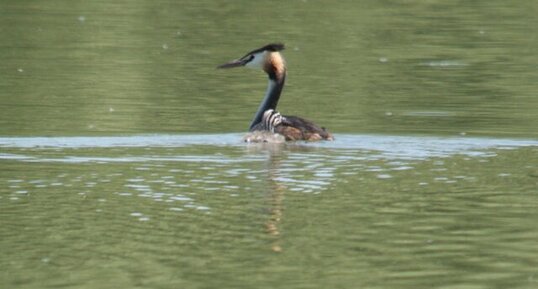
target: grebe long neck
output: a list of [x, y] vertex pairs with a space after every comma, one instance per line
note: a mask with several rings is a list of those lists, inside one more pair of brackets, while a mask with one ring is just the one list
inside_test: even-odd
[[276, 108], [278, 102], [285, 82], [286, 74], [286, 67], [285, 60], [279, 52], [284, 49], [284, 44], [274, 43], [252, 51], [248, 53], [239, 59], [218, 66], [218, 68], [229, 68], [245, 66], [250, 68], [261, 69], [267, 73], [269, 77], [269, 84], [265, 96], [260, 105], [250, 125], [249, 130], [253, 130], [257, 124], [261, 122], [265, 111]]
[[254, 126], [261, 122], [264, 112], [269, 109], [276, 109], [282, 90], [284, 86], [286, 75], [285, 70], [280, 76], [275, 73], [269, 73], [269, 79], [268, 86], [266, 91], [265, 96], [260, 105], [250, 125], [249, 130], [253, 130]]

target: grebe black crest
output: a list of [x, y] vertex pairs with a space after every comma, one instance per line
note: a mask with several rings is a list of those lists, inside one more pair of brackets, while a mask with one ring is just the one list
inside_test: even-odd
[[290, 141], [303, 140], [311, 141], [324, 140], [334, 140], [333, 136], [324, 128], [316, 125], [310, 121], [296, 116], [283, 116], [275, 110], [280, 97], [285, 82], [287, 70], [285, 61], [280, 52], [284, 49], [284, 45], [279, 43], [273, 43], [251, 51], [238, 59], [218, 66], [218, 68], [229, 68], [245, 66], [250, 68], [261, 69], [266, 72], [269, 78], [269, 83], [265, 96], [256, 113], [250, 125], [249, 129], [250, 133], [243, 139], [248, 142], [270, 142], [274, 139]]

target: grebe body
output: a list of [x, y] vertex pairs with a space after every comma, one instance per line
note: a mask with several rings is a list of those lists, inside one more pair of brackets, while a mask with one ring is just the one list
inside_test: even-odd
[[276, 109], [285, 82], [287, 71], [285, 61], [280, 52], [284, 48], [284, 44], [270, 44], [247, 53], [245, 56], [219, 66], [217, 68], [229, 68], [245, 66], [251, 68], [261, 69], [266, 72], [269, 78], [269, 84], [265, 96], [260, 105], [249, 127], [250, 134], [245, 137], [245, 141], [254, 142], [272, 141], [264, 136], [271, 135], [264, 132], [266, 132], [283, 136], [275, 139], [284, 139], [288, 141], [307, 140], [305, 141], [334, 140], [333, 136], [325, 128], [318, 126], [312, 122], [303, 118], [294, 116], [284, 116], [277, 112]]

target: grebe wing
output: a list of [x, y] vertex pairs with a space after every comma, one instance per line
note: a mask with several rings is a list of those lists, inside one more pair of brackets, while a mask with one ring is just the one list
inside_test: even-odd
[[275, 132], [281, 134], [288, 140], [305, 140], [309, 141], [324, 140], [334, 140], [334, 139], [331, 133], [327, 131], [324, 127], [320, 127], [312, 122], [303, 118], [295, 116], [283, 116], [281, 124], [276, 126], [274, 129]]

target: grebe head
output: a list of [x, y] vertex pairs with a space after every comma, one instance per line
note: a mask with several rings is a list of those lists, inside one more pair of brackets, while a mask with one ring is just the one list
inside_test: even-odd
[[244, 66], [250, 68], [258, 69], [262, 69], [271, 76], [273, 74], [284, 74], [285, 70], [285, 63], [283, 58], [279, 52], [284, 49], [284, 45], [279, 43], [272, 43], [251, 51], [246, 54], [240, 58], [221, 65], [216, 68], [231, 68]]
[[261, 123], [264, 113], [269, 109], [276, 109], [286, 78], [286, 69], [285, 62], [280, 52], [280, 51], [284, 49], [284, 44], [273, 43], [275, 44], [269, 44], [257, 49], [251, 51], [239, 59], [221, 65], [216, 68], [229, 68], [245, 66], [251, 68], [263, 69], [267, 74], [269, 78], [268, 87], [265, 96], [260, 105], [250, 125], [249, 130], [253, 131]]

